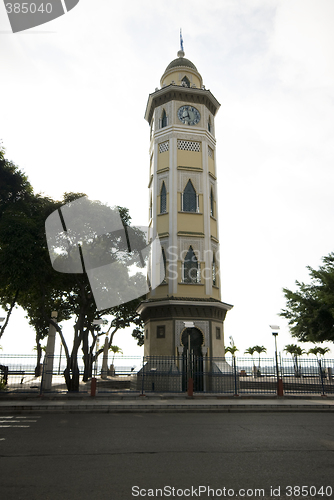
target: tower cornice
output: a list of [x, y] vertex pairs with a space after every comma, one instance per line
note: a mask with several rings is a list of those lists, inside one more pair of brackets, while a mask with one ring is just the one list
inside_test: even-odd
[[209, 132], [203, 128], [188, 127], [175, 125], [171, 125], [158, 130], [154, 133], [154, 137], [152, 138], [153, 142], [159, 142], [162, 140], [167, 140], [173, 138], [182, 139], [183, 137], [189, 140], [202, 141], [207, 140], [214, 149], [216, 145], [216, 140], [214, 136]]
[[193, 88], [185, 87], [173, 84], [167, 86], [160, 89], [149, 95], [145, 114], [145, 118], [150, 124], [153, 114], [155, 108], [168, 102], [173, 100], [180, 101], [186, 101], [191, 103], [204, 104], [213, 115], [215, 116], [220, 106], [220, 104], [210, 91], [205, 89]]

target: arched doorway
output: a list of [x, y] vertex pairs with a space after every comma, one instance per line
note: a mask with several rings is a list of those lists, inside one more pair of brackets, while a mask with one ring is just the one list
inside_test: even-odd
[[191, 328], [187, 328], [182, 332], [181, 339], [181, 343], [183, 346], [183, 354], [182, 352], [183, 362], [182, 390], [186, 391], [189, 377], [193, 378], [194, 387], [194, 391], [203, 391], [203, 361], [202, 346], [204, 342], [203, 334], [198, 328], [193, 327]]

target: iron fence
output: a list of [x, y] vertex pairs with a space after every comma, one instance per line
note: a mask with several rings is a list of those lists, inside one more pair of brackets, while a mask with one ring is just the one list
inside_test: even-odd
[[[224, 358], [197, 357], [192, 354], [169, 357], [164, 356], [144, 357], [110, 356], [108, 370], [102, 370], [102, 357], [93, 364], [91, 374], [97, 381], [97, 393], [120, 392], [130, 392], [181, 393], [189, 390], [190, 379], [195, 394], [208, 393], [226, 395], [278, 395], [279, 381], [282, 385], [284, 395], [296, 395], [300, 394], [311, 395], [334, 395], [334, 359], [288, 358], [279, 358], [277, 368], [275, 358], [232, 357], [228, 355]], [[27, 392], [31, 393], [58, 392], [68, 392], [63, 373], [66, 367], [66, 358], [59, 356], [53, 356], [50, 364], [50, 357], [44, 359], [40, 366], [36, 366], [36, 356], [26, 355], [10, 355], [0, 354], [0, 393]], [[80, 378], [79, 391], [91, 393], [91, 377], [83, 383], [84, 365], [83, 361], [79, 356], [78, 365]]]

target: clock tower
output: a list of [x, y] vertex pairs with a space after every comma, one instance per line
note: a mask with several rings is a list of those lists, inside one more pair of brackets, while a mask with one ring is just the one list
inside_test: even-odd
[[159, 89], [149, 95], [145, 116], [150, 126], [149, 173], [148, 187], [149, 191], [149, 241], [159, 237], [162, 249], [162, 272], [164, 279], [158, 287], [151, 290], [138, 309], [145, 323], [144, 355], [171, 357], [185, 355], [186, 350], [203, 359], [224, 358], [224, 318], [232, 306], [221, 301], [220, 285], [221, 287], [219, 247], [216, 147], [215, 130], [215, 117], [220, 105], [212, 93], [204, 87], [202, 78], [195, 65], [185, 57], [184, 51], [180, 50], [176, 58], [167, 67], [161, 78]]

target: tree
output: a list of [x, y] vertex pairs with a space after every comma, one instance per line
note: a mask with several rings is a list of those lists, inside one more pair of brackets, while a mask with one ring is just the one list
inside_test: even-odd
[[[31, 325], [35, 328], [36, 334], [37, 360], [36, 375], [39, 375], [40, 360], [42, 355], [41, 340], [47, 335], [50, 323], [54, 325], [61, 338], [67, 361], [67, 365], [64, 374], [68, 390], [79, 390], [78, 349], [82, 346], [85, 369], [84, 380], [88, 380], [91, 375], [93, 362], [103, 349], [93, 354], [98, 336], [103, 334], [93, 321], [107, 315], [112, 315], [111, 325], [110, 346], [116, 331], [134, 324], [134, 335], [140, 344], [143, 337], [143, 324], [136, 311], [141, 299], [139, 298], [102, 311], [97, 308], [86, 271], [77, 274], [68, 268], [68, 272], [57, 272], [51, 265], [45, 233], [45, 221], [49, 215], [63, 205], [67, 205], [84, 196], [82, 193], [65, 193], [64, 198], [61, 202], [34, 194], [26, 177], [16, 166], [4, 159], [4, 153], [1, 149], [0, 160], [0, 303], [7, 312], [7, 320], [0, 331], [0, 338], [15, 304], [20, 305], [25, 311]], [[146, 245], [142, 232], [137, 229], [129, 229], [131, 218], [126, 208], [117, 207], [127, 236], [122, 238], [117, 231], [106, 235], [100, 235], [94, 228], [103, 218], [106, 208], [101, 202], [88, 202], [94, 208], [88, 212], [92, 219], [87, 221], [84, 235], [80, 234], [80, 259], [83, 253], [91, 259], [92, 266], [102, 264], [106, 254], [108, 259], [118, 259], [117, 263], [119, 271], [116, 277], [117, 281], [104, 293], [117, 295], [119, 287], [135, 288], [144, 277], [138, 273], [129, 277], [128, 268]], [[81, 226], [74, 219], [73, 227], [66, 234], [62, 231], [57, 235], [58, 263], [69, 265], [78, 258], [78, 246], [68, 244], [78, 237], [77, 227]], [[75, 316], [73, 347], [69, 351], [59, 322]], [[58, 311], [58, 322], [49, 319], [52, 310]], [[128, 250], [130, 242], [135, 250], [130, 254]]]
[[233, 346], [229, 346], [225, 347], [225, 353], [231, 353], [234, 358], [235, 356], [236, 351], [238, 351], [238, 348], [234, 345]]
[[331, 351], [330, 350], [328, 347], [323, 348], [319, 346], [315, 346], [315, 347], [308, 349], [310, 350], [306, 353], [309, 355], [309, 354], [313, 354], [317, 357], [319, 356], [317, 355], [323, 356], [327, 353]]
[[308, 266], [310, 277], [310, 284], [296, 281], [297, 291], [292, 291], [288, 289], [283, 289], [287, 303], [286, 308], [280, 312], [280, 316], [284, 317], [288, 320], [291, 334], [294, 337], [303, 342], [320, 342], [329, 341], [334, 342], [334, 253], [331, 253], [327, 256], [322, 258], [323, 264], [316, 270]]
[[284, 351], [290, 354], [292, 354], [291, 355], [293, 359], [294, 369], [296, 376], [300, 376], [301, 374], [300, 368], [298, 364], [298, 357], [299, 357], [306, 352], [306, 351], [299, 346], [295, 344], [289, 344], [285, 346]]
[[264, 346], [260, 346], [256, 345], [255, 347], [254, 345], [254, 352], [257, 352], [259, 355], [259, 370], [260, 368], [260, 357], [261, 353], [266, 353], [267, 351], [265, 347]]
[[[1, 237], [0, 242], [0, 248], [2, 253], [4, 244], [3, 237], [5, 231], [15, 233], [15, 225], [19, 223], [23, 216], [27, 204], [33, 198], [33, 190], [25, 174], [15, 165], [5, 158], [5, 149], [0, 145], [0, 233]], [[20, 273], [20, 268], [14, 265], [16, 264], [13, 258], [9, 255], [5, 261], [0, 258], [0, 304], [7, 313], [5, 320], [0, 329], [0, 339], [3, 334], [8, 324], [12, 312], [17, 302], [19, 291], [24, 282], [24, 278]], [[10, 279], [4, 279], [3, 273], [7, 266], [12, 266], [13, 270]], [[16, 241], [19, 251], [22, 251], [21, 246], [30, 243], [21, 235], [20, 241]], [[7, 211], [11, 214], [15, 213], [16, 217], [11, 217], [4, 218]]]

